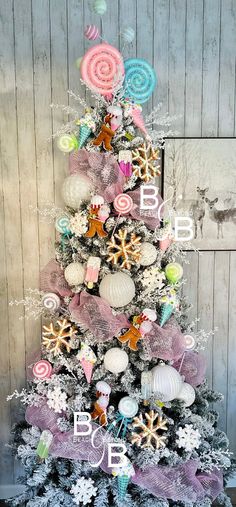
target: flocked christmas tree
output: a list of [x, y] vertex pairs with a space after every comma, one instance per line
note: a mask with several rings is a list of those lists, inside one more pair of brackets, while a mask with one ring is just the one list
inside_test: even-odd
[[[32, 379], [28, 391], [16, 393], [26, 405], [26, 421], [14, 429], [14, 450], [25, 466], [26, 493], [11, 501], [11, 505], [21, 505], [25, 500], [29, 507], [89, 505], [97, 507], [120, 506], [209, 506], [216, 497], [222, 505], [232, 505], [223, 491], [223, 476], [226, 481], [232, 469], [227, 437], [217, 426], [218, 415], [212, 408], [212, 402], [220, 400], [221, 396], [209, 389], [205, 379], [205, 360], [201, 352], [207, 333], [194, 331], [194, 323], [187, 324], [187, 305], [181, 294], [182, 265], [186, 258], [178, 243], [173, 241], [171, 224], [163, 220], [162, 199], [154, 210], [140, 210], [140, 186], [153, 183], [160, 173], [159, 150], [164, 147], [163, 136], [168, 135], [169, 117], [158, 118], [158, 107], [144, 121], [140, 104], [148, 100], [156, 84], [155, 70], [146, 61], [135, 58], [124, 61], [118, 50], [104, 42], [90, 48], [82, 59], [80, 70], [83, 82], [91, 92], [94, 106], [89, 108], [79, 96], [74, 96], [84, 107], [83, 115], [69, 107], [72, 118], [57, 134], [59, 150], [69, 153], [69, 174], [63, 184], [62, 192], [66, 207], [64, 211], [57, 210], [55, 224], [58, 234], [55, 259], [51, 260], [41, 274], [39, 301], [31, 293], [24, 302], [35, 315], [44, 315], [45, 321], [42, 332], [42, 357], [32, 368]], [[74, 436], [74, 412], [85, 412], [91, 414], [92, 436]], [[126, 455], [120, 467], [108, 466], [109, 443], [125, 444]], [[88, 39], [94, 40], [99, 36], [97, 28], [90, 25], [85, 32]], [[123, 31], [127, 42], [132, 41], [132, 28]], [[101, 10], [104, 1], [95, 2]], [[153, 127], [148, 134], [147, 126]]]

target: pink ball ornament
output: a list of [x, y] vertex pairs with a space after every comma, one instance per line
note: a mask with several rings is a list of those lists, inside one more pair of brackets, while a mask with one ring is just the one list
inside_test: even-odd
[[37, 362], [36, 362], [33, 367], [33, 374], [35, 378], [42, 380], [50, 378], [52, 373], [52, 365], [46, 360], [41, 360]]
[[122, 57], [119, 51], [112, 46], [106, 43], [102, 43], [91, 47], [85, 54], [81, 63], [81, 77], [90, 89], [108, 98], [111, 96], [116, 85], [116, 75], [124, 76], [124, 66]]
[[96, 40], [100, 36], [99, 29], [94, 25], [87, 25], [84, 32], [85, 37], [89, 40]]
[[113, 204], [115, 209], [120, 215], [124, 215], [130, 212], [133, 207], [133, 201], [131, 197], [127, 194], [122, 193], [124, 194], [119, 194], [115, 199]]

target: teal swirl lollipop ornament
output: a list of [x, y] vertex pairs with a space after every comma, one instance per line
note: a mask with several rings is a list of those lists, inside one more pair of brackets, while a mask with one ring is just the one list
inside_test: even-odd
[[125, 82], [124, 80], [125, 95], [133, 99], [138, 104], [145, 103], [149, 99], [153, 92], [157, 83], [157, 79], [155, 71], [151, 65], [144, 59], [135, 58], [131, 58], [124, 61], [125, 73]]

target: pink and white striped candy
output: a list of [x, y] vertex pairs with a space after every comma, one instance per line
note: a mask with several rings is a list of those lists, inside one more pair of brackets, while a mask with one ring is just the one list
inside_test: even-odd
[[195, 348], [196, 344], [195, 338], [191, 335], [187, 335], [189, 334], [185, 335], [184, 334], [185, 342], [185, 346], [186, 350], [193, 350]]
[[99, 30], [95, 25], [87, 25], [84, 32], [85, 37], [89, 40], [96, 40], [99, 36], [100, 35]]
[[33, 367], [33, 376], [41, 380], [46, 379], [51, 377], [52, 371], [52, 365], [46, 360], [41, 360], [37, 362], [36, 362]]
[[131, 197], [127, 194], [123, 194], [125, 193], [117, 195], [113, 203], [115, 210], [121, 215], [129, 213], [133, 207], [133, 201]]

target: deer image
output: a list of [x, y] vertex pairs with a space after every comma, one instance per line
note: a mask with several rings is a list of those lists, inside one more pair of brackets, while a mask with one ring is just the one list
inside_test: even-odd
[[236, 208], [231, 208], [227, 209], [219, 210], [216, 209], [215, 205], [218, 201], [218, 200], [217, 196], [214, 200], [209, 200], [207, 197], [205, 200], [208, 206], [209, 210], [209, 216], [211, 220], [217, 224], [217, 239], [222, 238], [223, 238], [223, 224], [226, 222], [232, 222], [236, 225]]
[[197, 238], [198, 230], [198, 224], [199, 226], [200, 231], [201, 235], [201, 238], [203, 238], [203, 221], [205, 214], [205, 205], [206, 193], [209, 189], [209, 187], [202, 189], [199, 187], [196, 188], [198, 196], [197, 200], [192, 200], [190, 203], [190, 209], [194, 222], [195, 233], [194, 236], [195, 240]]

